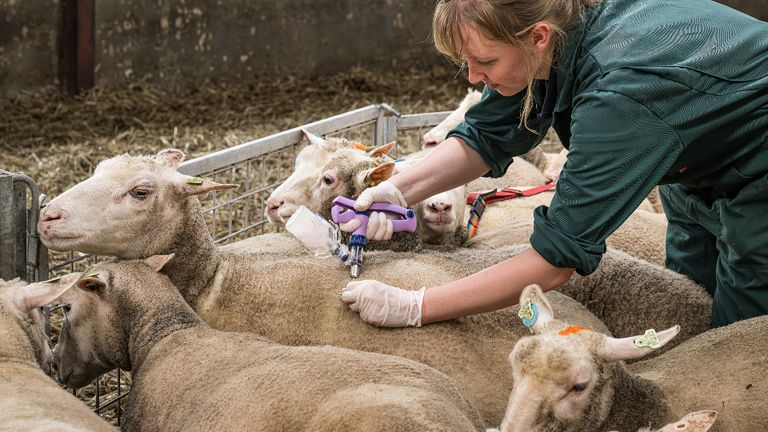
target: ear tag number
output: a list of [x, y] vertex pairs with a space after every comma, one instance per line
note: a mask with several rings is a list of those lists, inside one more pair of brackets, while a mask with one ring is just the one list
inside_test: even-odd
[[204, 181], [204, 179], [200, 177], [191, 177], [186, 179], [186, 183], [192, 185], [201, 185]]
[[644, 334], [644, 335], [639, 337], [634, 340], [634, 344], [638, 347], [648, 347], [653, 349], [657, 349], [662, 346], [654, 329], [648, 329]]
[[532, 303], [530, 299], [526, 299], [526, 300], [521, 306], [518, 312], [518, 316], [522, 321], [525, 326], [532, 332], [532, 327], [536, 322], [538, 318], [538, 309], [537, 305]]

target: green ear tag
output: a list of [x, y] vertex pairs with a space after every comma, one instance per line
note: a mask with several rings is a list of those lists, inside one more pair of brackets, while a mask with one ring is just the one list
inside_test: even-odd
[[657, 349], [662, 346], [660, 342], [654, 329], [648, 329], [644, 334], [644, 335], [639, 337], [634, 340], [634, 344], [638, 347], [648, 347], [653, 349]]
[[186, 179], [186, 183], [192, 185], [201, 185], [204, 181], [204, 179], [200, 177], [191, 177]]
[[52, 278], [42, 282], [46, 283], [51, 283], [59, 281], [61, 278], [61, 276], [57, 276]]

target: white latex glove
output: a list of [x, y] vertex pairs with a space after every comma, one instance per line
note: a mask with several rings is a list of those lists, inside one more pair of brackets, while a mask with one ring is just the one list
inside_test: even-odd
[[[364, 211], [374, 202], [388, 202], [405, 207], [407, 206], [404, 198], [398, 188], [388, 181], [384, 181], [375, 186], [364, 190], [357, 199], [354, 208], [359, 211]], [[366, 228], [366, 237], [370, 240], [388, 240], [391, 238], [393, 231], [392, 221], [387, 217], [386, 213], [378, 212], [372, 212], [369, 217], [368, 224]], [[362, 222], [356, 219], [350, 221], [340, 225], [341, 230], [348, 232], [352, 232], [356, 230]]]
[[351, 281], [342, 291], [342, 301], [348, 305], [352, 311], [358, 312], [363, 320], [376, 326], [391, 327], [421, 326], [422, 316], [422, 307], [425, 288], [414, 291], [405, 290], [374, 280]]

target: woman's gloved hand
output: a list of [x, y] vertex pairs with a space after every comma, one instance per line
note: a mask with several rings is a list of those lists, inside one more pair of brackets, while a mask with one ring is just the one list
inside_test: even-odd
[[385, 284], [375, 280], [361, 280], [348, 283], [342, 292], [342, 301], [348, 305], [352, 311], [358, 312], [363, 320], [376, 326], [391, 327], [421, 326], [422, 318], [422, 307], [425, 288], [414, 291], [405, 290]]
[[[403, 207], [407, 206], [404, 197], [397, 187], [388, 181], [383, 181], [377, 185], [364, 190], [357, 199], [354, 208], [359, 211], [364, 211], [374, 202], [389, 202]], [[369, 217], [368, 224], [366, 228], [366, 238], [374, 240], [388, 240], [391, 238], [393, 231], [392, 221], [386, 217], [386, 213], [378, 212], [372, 212]], [[360, 225], [362, 221], [355, 219], [340, 225], [341, 230], [348, 232], [354, 232]]]

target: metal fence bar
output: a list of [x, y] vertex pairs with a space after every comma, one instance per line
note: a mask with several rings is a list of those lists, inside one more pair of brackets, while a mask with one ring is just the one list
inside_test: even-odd
[[350, 126], [376, 120], [382, 105], [371, 105], [359, 109], [308, 124], [252, 141], [248, 142], [184, 162], [179, 168], [179, 172], [189, 175], [198, 175], [258, 157], [284, 148], [299, 142], [304, 138], [300, 129], [304, 128], [314, 133], [322, 135], [328, 134]]
[[16, 258], [15, 254], [16, 248], [15, 242], [16, 238], [15, 234], [18, 221], [15, 221], [13, 175], [6, 171], [0, 171], [0, 278], [7, 280], [17, 276], [16, 269]]

